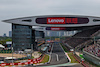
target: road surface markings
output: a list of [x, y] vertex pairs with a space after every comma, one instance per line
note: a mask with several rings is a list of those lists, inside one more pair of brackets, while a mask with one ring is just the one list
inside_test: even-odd
[[59, 58], [57, 53], [56, 55], [57, 57], [57, 61], [59, 61]]

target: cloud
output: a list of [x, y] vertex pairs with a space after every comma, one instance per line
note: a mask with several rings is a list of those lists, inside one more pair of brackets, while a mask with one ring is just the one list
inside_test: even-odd
[[[44, 15], [53, 15], [58, 14], [63, 15], [61, 14], [66, 15], [82, 15], [95, 16], [99, 16], [100, 18], [100, 0], [0, 0], [0, 21], [5, 20], [5, 19], [9, 19], [28, 16]], [[10, 25], [3, 22], [2, 23], [0, 22], [0, 32], [1, 36], [4, 32], [5, 31], [5, 32], [7, 31], [12, 29], [9, 29], [10, 27]], [[6, 25], [6, 27], [3, 26]], [[4, 29], [6, 30], [2, 30], [3, 29]]]

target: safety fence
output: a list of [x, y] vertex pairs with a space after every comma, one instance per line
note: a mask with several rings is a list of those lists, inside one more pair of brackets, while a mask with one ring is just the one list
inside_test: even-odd
[[84, 50], [83, 51], [83, 56], [85, 59], [86, 60], [90, 62], [98, 67], [100, 67], [100, 58]]
[[28, 59], [28, 61], [23, 63], [19, 62], [20, 63], [1, 63], [0, 66], [2, 67], [9, 66], [7, 67], [16, 66], [21, 66], [25, 65], [23, 66], [27, 65], [31, 64], [29, 65], [34, 64], [40, 63], [43, 59], [44, 59], [45, 55], [43, 57], [39, 56], [41, 57], [34, 59]]

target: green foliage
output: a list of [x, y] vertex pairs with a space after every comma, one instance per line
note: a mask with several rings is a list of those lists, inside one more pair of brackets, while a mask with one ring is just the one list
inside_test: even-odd
[[41, 54], [43, 53], [39, 52], [37, 53]]
[[70, 57], [71, 61], [71, 63], [78, 63], [78, 62], [73, 56], [71, 52], [68, 52], [68, 56]]
[[79, 55], [83, 60], [84, 58], [82, 54]]
[[12, 51], [10, 50], [0, 50], [0, 53], [12, 53]]
[[61, 44], [63, 43], [60, 43], [65, 52], [68, 52], [66, 48]]
[[5, 40], [1, 40], [0, 43], [1, 44], [5, 44], [7, 42]]
[[12, 41], [12, 39], [8, 37], [0, 37], [0, 44], [5, 45], [7, 41]]
[[7, 38], [6, 41], [12, 41], [12, 39], [11, 38]]
[[32, 60], [34, 57], [35, 56], [32, 56]]

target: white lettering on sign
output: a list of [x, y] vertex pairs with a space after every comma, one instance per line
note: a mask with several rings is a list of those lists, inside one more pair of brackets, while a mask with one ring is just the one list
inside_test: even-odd
[[56, 22], [58, 23], [61, 22], [63, 23], [65, 21], [62, 19], [50, 19], [52, 20], [48, 19], [49, 24], [50, 23], [53, 22], [51, 23]]
[[51, 30], [60, 30], [60, 28], [51, 28]]
[[47, 24], [65, 24], [65, 18], [47, 18]]

